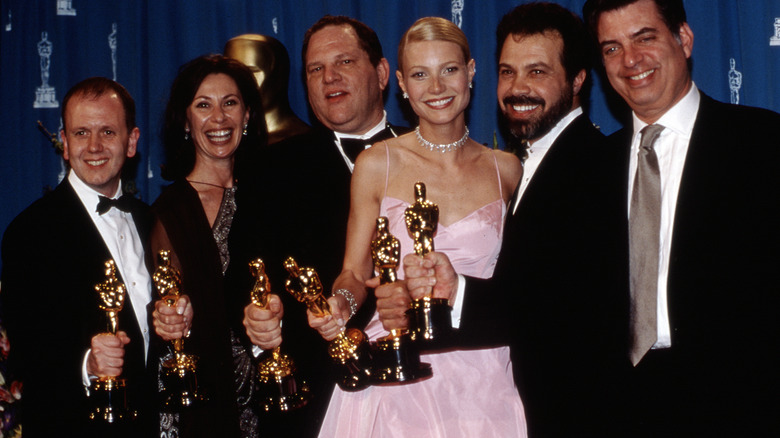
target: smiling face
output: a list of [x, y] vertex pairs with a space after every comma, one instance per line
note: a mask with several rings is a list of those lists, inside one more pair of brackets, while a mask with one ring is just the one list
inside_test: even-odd
[[504, 42], [499, 61], [499, 72], [497, 95], [500, 107], [506, 117], [512, 134], [519, 138], [533, 142], [547, 134], [558, 121], [573, 109], [574, 95], [578, 94], [586, 75], [584, 70], [580, 71], [571, 83], [567, 82], [565, 69], [561, 62], [561, 55], [563, 48], [563, 40], [558, 32], [550, 31], [544, 33], [524, 36], [509, 35]]
[[243, 126], [249, 121], [249, 113], [243, 102], [240, 92], [234, 80], [226, 74], [219, 73], [206, 76], [200, 85], [191, 103], [187, 109], [187, 118], [186, 129], [191, 132], [192, 137], [195, 147], [196, 162], [200, 160], [215, 160], [232, 159], [242, 137]]
[[376, 68], [371, 64], [368, 54], [360, 47], [357, 35], [352, 27], [348, 25], [323, 27], [311, 36], [306, 53], [306, 75], [308, 99], [316, 118], [329, 129], [348, 134], [363, 134], [382, 121], [384, 112], [382, 93], [387, 84], [389, 69], [386, 59], [382, 58]]
[[634, 111], [639, 118], [647, 123], [654, 123], [687, 93], [691, 85], [691, 79], [686, 60], [691, 56], [693, 41], [693, 33], [685, 22], [676, 33], [671, 32], [662, 19], [653, 0], [641, 0], [616, 10], [605, 12], [601, 15], [598, 22], [598, 39], [606, 72], [612, 86], [618, 92]]
[[68, 161], [72, 169], [81, 180], [94, 190], [110, 198], [116, 193], [125, 159], [135, 156], [139, 132], [137, 126], [129, 132], [126, 124], [124, 108], [121, 100], [116, 93], [108, 92], [96, 98], [86, 98], [82, 95], [74, 95], [67, 103], [64, 124], [65, 129], [61, 131], [64, 149], [63, 157]]
[[447, 123], [457, 118], [461, 118], [470, 101], [469, 83], [474, 78], [475, 64], [473, 59], [466, 62], [461, 47], [453, 42], [434, 40], [412, 42], [407, 45], [403, 53], [403, 72], [396, 72], [401, 89], [409, 95], [409, 101], [414, 112], [423, 120], [433, 124]]

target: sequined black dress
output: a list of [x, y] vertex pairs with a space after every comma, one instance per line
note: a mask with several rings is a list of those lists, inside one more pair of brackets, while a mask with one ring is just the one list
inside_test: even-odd
[[161, 419], [161, 436], [165, 438], [182, 437], [231, 437], [258, 438], [258, 418], [254, 408], [253, 394], [255, 389], [256, 373], [251, 357], [251, 345], [245, 336], [241, 322], [242, 309], [249, 302], [248, 291], [225, 291], [223, 275], [231, 262], [227, 242], [233, 217], [236, 210], [235, 187], [226, 189], [215, 224], [210, 227], [196, 190], [186, 180], [180, 180], [165, 189], [153, 206], [157, 219], [152, 235], [153, 255], [160, 249], [171, 249], [174, 253], [172, 261], [182, 272], [182, 289], [191, 299], [194, 312], [191, 334], [184, 342], [185, 352], [199, 356], [198, 375], [200, 389], [209, 399], [204, 405], [184, 412], [164, 414]]

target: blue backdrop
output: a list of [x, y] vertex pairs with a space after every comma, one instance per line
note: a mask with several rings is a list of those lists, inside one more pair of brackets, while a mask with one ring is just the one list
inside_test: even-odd
[[[53, 133], [61, 127], [59, 103], [69, 87], [84, 78], [98, 75], [113, 78], [124, 84], [136, 100], [141, 138], [139, 144], [140, 162], [135, 183], [142, 199], [152, 203], [165, 183], [158, 174], [163, 155], [159, 136], [161, 116], [170, 85], [180, 65], [201, 54], [222, 52], [226, 40], [243, 33], [259, 33], [275, 37], [287, 47], [292, 62], [289, 95], [294, 111], [304, 120], [310, 120], [301, 73], [300, 50], [304, 31], [324, 14], [344, 14], [360, 19], [377, 31], [392, 69], [396, 69], [396, 45], [405, 29], [421, 16], [438, 15], [458, 23], [469, 39], [478, 70], [468, 119], [473, 139], [490, 143], [499, 123], [496, 100], [495, 29], [501, 16], [523, 0], [332, 0], [310, 1], [248, 0], [127, 0], [115, 2], [100, 0], [2, 0], [0, 8], [0, 131], [5, 133], [0, 141], [0, 231], [4, 230], [12, 218], [65, 175], [63, 162], [35, 126], [38, 119]], [[694, 80], [701, 89], [718, 100], [768, 108], [780, 112], [780, 0], [685, 0], [685, 4], [694, 34]], [[608, 134], [617, 129], [626, 109], [606, 103], [601, 80], [595, 78], [590, 107], [592, 119]], [[387, 106], [390, 120], [402, 124], [398, 86], [392, 74]], [[584, 0], [556, 1], [580, 14]]]

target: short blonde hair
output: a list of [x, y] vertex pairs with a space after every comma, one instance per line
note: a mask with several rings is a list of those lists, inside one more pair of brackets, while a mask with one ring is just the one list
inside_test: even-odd
[[399, 44], [398, 51], [398, 68], [403, 74], [403, 57], [406, 46], [410, 43], [424, 41], [442, 41], [455, 43], [459, 46], [463, 54], [465, 63], [469, 62], [471, 58], [467, 38], [460, 28], [450, 21], [440, 17], [424, 17], [419, 19], [404, 33]]

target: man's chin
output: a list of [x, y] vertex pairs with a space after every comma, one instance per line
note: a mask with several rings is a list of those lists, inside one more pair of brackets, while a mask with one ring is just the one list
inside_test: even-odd
[[518, 122], [516, 121], [512, 122], [510, 121], [508, 125], [510, 133], [515, 137], [520, 140], [528, 138], [529, 131], [532, 129], [532, 125], [526, 122]]

